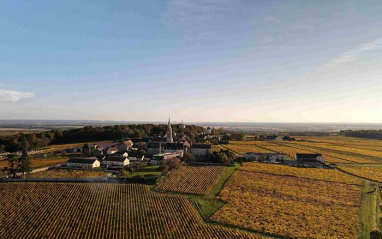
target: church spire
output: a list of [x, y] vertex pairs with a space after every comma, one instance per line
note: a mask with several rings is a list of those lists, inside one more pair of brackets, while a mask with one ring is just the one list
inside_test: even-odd
[[169, 117], [167, 129], [166, 138], [166, 142], [169, 143], [173, 143], [172, 129], [171, 124], [170, 117]]

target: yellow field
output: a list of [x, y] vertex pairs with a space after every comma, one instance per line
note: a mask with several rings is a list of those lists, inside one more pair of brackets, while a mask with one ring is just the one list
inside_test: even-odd
[[331, 150], [327, 148], [319, 147], [319, 144], [315, 143], [297, 142], [274, 142], [273, 144], [278, 146], [290, 148], [291, 152], [299, 153], [303, 152], [312, 153], [321, 153], [325, 158], [327, 162], [332, 163], [375, 163], [380, 161], [375, 159], [371, 159], [367, 157], [359, 156], [349, 155], [349, 152]]
[[324, 181], [341, 183], [350, 184], [363, 185], [363, 180], [351, 176], [333, 169], [306, 168], [290, 167], [291, 166], [272, 164], [267, 164], [251, 162], [243, 162], [243, 166], [238, 171], [246, 171], [263, 173], [279, 175], [284, 176], [291, 176], [306, 179], [311, 179]]
[[358, 176], [372, 180], [374, 180], [382, 183], [382, 167], [375, 167], [357, 166], [339, 166], [337, 167], [345, 171]]
[[[32, 164], [32, 168], [36, 168], [49, 166], [63, 163], [67, 162], [69, 158], [69, 156], [53, 156], [53, 155], [46, 159], [44, 158], [32, 158], [31, 160]], [[1, 171], [4, 167], [8, 167], [8, 161], [4, 160], [1, 160], [0, 163], [0, 169]]]
[[171, 171], [170, 176], [157, 185], [156, 189], [160, 191], [169, 191], [185, 193], [192, 194], [205, 195], [209, 193], [214, 185], [214, 184], [218, 182], [221, 176], [225, 171], [227, 167], [219, 166], [183, 166], [179, 169]]
[[242, 145], [238, 144], [232, 144], [228, 145], [225, 145], [223, 146], [237, 153], [238, 154], [244, 154], [247, 152], [265, 153], [273, 153], [273, 152], [267, 149], [262, 148], [258, 147], [257, 146], [252, 144], [253, 145], [245, 144]]
[[90, 178], [107, 177], [108, 173], [109, 172], [96, 171], [76, 170], [60, 170], [54, 169], [52, 170], [48, 170], [41, 172], [30, 174], [27, 175], [27, 178]]
[[358, 214], [361, 202], [361, 189], [362, 181], [334, 170], [293, 168], [285, 166], [254, 163], [245, 163], [243, 167], [236, 171], [226, 184], [220, 195], [221, 199], [227, 203], [213, 215], [212, 219], [218, 222], [247, 228], [252, 230], [296, 238], [317, 238], [321, 239], [340, 238], [358, 238], [359, 230]]
[[1, 183], [0, 188], [1, 195], [0, 200], [0, 221], [2, 225], [0, 229], [0, 238], [6, 239], [21, 238], [68, 238], [72, 239], [115, 238], [198, 238], [250, 238], [259, 239], [263, 237], [250, 233], [215, 225], [205, 223], [190, 200], [184, 196], [169, 195], [150, 192], [148, 186], [135, 184], [70, 183]]

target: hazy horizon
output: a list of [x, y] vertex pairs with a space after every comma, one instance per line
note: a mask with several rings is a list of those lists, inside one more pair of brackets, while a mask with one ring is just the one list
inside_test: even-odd
[[17, 1], [5, 0], [0, 3], [0, 24], [3, 34], [0, 46], [0, 119], [20, 119], [144, 121], [165, 121], [170, 116], [174, 121], [197, 122], [352, 123], [382, 123], [382, 14], [382, 2], [377, 0], [357, 1], [256, 1], [212, 0], [118, 1], [67, 1], [61, 2]]

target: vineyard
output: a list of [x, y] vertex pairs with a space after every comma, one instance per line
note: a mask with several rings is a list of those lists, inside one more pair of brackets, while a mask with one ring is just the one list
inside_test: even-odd
[[192, 203], [188, 198], [183, 196], [169, 195], [150, 192], [148, 186], [132, 184], [101, 184], [71, 183], [2, 183], [0, 187], [0, 192], [2, 196], [0, 200], [0, 220], [3, 224], [0, 228], [0, 238], [125, 238], [264, 238], [258, 235], [215, 225], [206, 224], [195, 209]]
[[170, 191], [191, 194], [205, 195], [209, 193], [212, 188], [219, 180], [221, 176], [225, 171], [227, 167], [219, 166], [184, 166], [179, 169], [172, 171], [170, 175], [156, 187], [156, 190], [163, 191]]
[[36, 173], [30, 174], [27, 175], [27, 178], [90, 178], [107, 177], [108, 173], [109, 172], [96, 171], [76, 170], [66, 170], [50, 169], [52, 170], [48, 170]]
[[355, 175], [368, 179], [380, 182], [382, 183], [382, 165], [380, 166], [371, 167], [351, 166], [338, 166], [340, 169], [352, 174]]
[[311, 168], [301, 168], [293, 167], [282, 165], [271, 164], [255, 163], [244, 162], [242, 167], [238, 171], [246, 171], [262, 173], [296, 177], [304, 179], [311, 179], [323, 181], [350, 184], [363, 185], [363, 181], [355, 177], [350, 176], [344, 173], [340, 172], [336, 170], [327, 169]]
[[247, 152], [265, 153], [273, 153], [271, 150], [265, 149], [257, 146], [253, 144], [254, 145], [245, 144], [241, 145], [237, 144], [232, 144], [228, 145], [225, 145], [225, 147], [235, 152], [235, 153], [243, 155], [244, 154]]
[[261, 232], [296, 238], [358, 238], [358, 214], [361, 203], [361, 180], [355, 179], [334, 170], [301, 169], [284, 166], [253, 163], [246, 163], [243, 167], [234, 173], [220, 194], [220, 198], [227, 203], [213, 215], [212, 219], [218, 222], [242, 227]]

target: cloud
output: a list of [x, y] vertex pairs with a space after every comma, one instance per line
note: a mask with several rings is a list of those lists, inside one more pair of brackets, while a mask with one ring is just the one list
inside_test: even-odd
[[22, 99], [34, 97], [34, 93], [32, 92], [15, 91], [0, 89], [0, 102], [16, 102]]
[[382, 49], [382, 38], [380, 38], [376, 40], [375, 41], [364, 44], [359, 47], [354, 49], [350, 51], [345, 52], [341, 54], [337, 57], [331, 60], [327, 63], [322, 66], [325, 68], [333, 67], [340, 64], [350, 63], [355, 61], [359, 58], [362, 53], [373, 50]]

